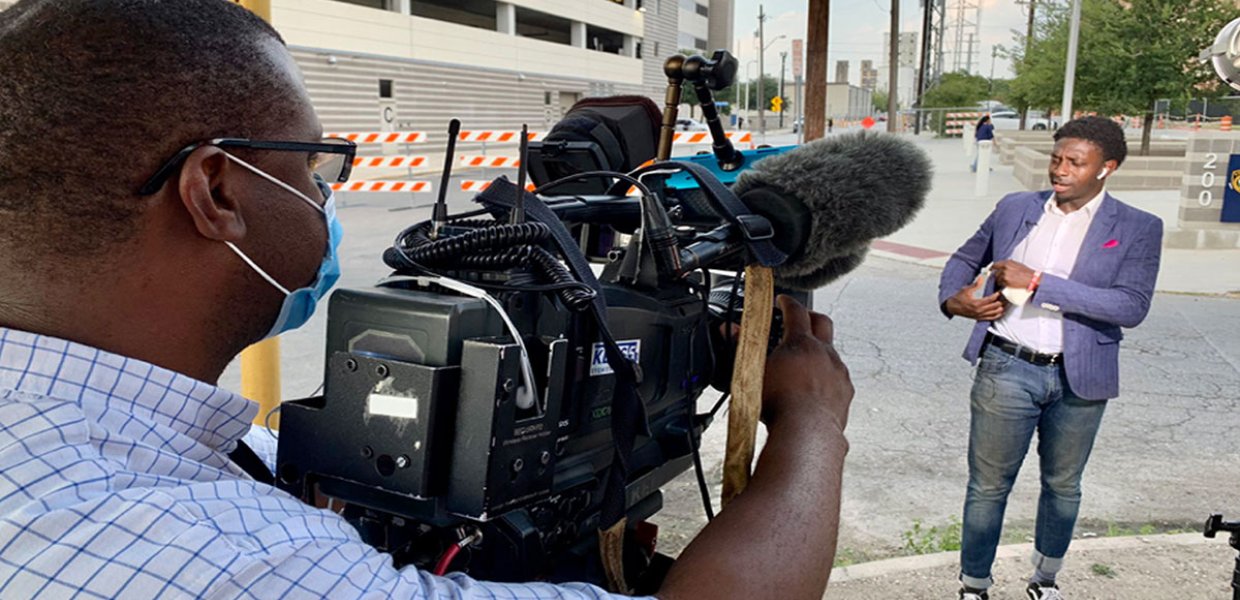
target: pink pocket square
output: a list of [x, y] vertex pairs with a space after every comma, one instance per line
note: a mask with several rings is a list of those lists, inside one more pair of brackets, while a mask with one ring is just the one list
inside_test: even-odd
[[1111, 239], [1102, 246], [1104, 249], [1108, 249], [1116, 247], [1119, 245], [1119, 241], [1116, 239]]

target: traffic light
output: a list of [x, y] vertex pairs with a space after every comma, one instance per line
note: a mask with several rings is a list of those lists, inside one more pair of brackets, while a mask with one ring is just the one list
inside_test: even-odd
[[776, 96], [771, 99], [771, 110], [777, 113], [782, 112], [783, 104], [783, 100], [781, 96]]

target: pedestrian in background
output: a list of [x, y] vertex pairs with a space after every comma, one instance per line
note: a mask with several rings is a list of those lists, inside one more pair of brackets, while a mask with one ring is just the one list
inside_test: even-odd
[[[943, 314], [977, 320], [963, 357], [978, 364], [971, 395], [971, 420], [968, 450], [969, 478], [962, 520], [960, 600], [988, 600], [991, 572], [1009, 495], [1034, 433], [1038, 433], [1041, 482], [1032, 559], [1034, 572], [1025, 590], [1030, 600], [1063, 600], [1055, 581], [1072, 538], [1081, 500], [1081, 481], [1108, 399], [1118, 396], [1120, 327], [1137, 327], [1148, 313], [1159, 268], [1163, 227], [1160, 219], [1121, 202], [1105, 192], [1105, 180], [1123, 163], [1127, 150], [1123, 130], [1107, 118], [1087, 117], [1069, 122], [1057, 131], [1048, 169], [1052, 191], [1013, 193], [1003, 198], [977, 231], [949, 260], [941, 275], [939, 301]], [[990, 280], [978, 274], [989, 265]]]
[[985, 115], [978, 120], [975, 132], [975, 151], [973, 161], [971, 167], [971, 172], [976, 172], [977, 168], [978, 159], [982, 150], [979, 142], [986, 141], [991, 141], [994, 145], [994, 126], [989, 115]]

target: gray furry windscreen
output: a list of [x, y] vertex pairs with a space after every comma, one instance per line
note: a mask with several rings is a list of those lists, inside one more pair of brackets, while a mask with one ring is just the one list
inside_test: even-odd
[[932, 166], [927, 154], [912, 142], [891, 134], [861, 132], [835, 136], [812, 142], [784, 154], [762, 160], [740, 176], [733, 190], [740, 196], [751, 190], [766, 188], [786, 197], [797, 199], [809, 209], [812, 222], [804, 250], [774, 271], [779, 285], [796, 289], [813, 289], [826, 284], [860, 265], [873, 239], [889, 235], [909, 223], [924, 203], [931, 184]]

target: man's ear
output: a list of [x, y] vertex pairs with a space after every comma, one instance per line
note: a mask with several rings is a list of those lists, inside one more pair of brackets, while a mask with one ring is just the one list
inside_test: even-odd
[[225, 185], [225, 177], [233, 165], [222, 150], [214, 146], [203, 146], [192, 152], [185, 161], [180, 171], [178, 186], [182, 203], [191, 216], [198, 231], [205, 238], [217, 241], [237, 242], [244, 237], [246, 229], [241, 212], [241, 199], [237, 197], [235, 186]]

